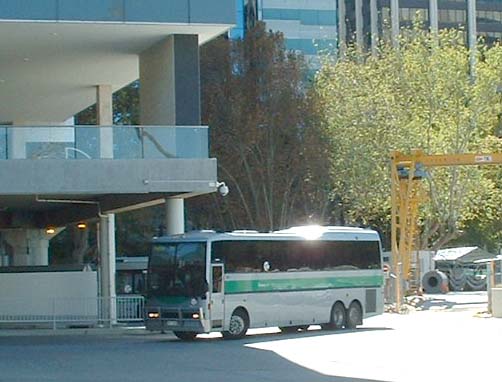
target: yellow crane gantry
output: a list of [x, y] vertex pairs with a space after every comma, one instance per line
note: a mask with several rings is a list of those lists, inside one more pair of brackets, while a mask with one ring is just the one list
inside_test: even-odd
[[419, 206], [426, 198], [426, 194], [422, 180], [426, 174], [426, 170], [432, 167], [466, 165], [493, 165], [502, 164], [502, 153], [478, 154], [460, 154], [428, 155], [420, 150], [412, 150], [411, 154], [407, 155], [397, 151], [391, 152], [391, 236], [392, 268], [396, 276], [396, 309], [399, 313], [403, 296], [402, 281], [410, 279], [411, 265], [411, 255], [415, 244], [417, 229], [417, 218]]

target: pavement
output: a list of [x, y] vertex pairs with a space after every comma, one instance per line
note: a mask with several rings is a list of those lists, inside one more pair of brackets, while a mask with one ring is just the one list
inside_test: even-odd
[[498, 382], [502, 379], [502, 371], [499, 367], [502, 332], [502, 319], [492, 318], [485, 314], [487, 305], [486, 291], [423, 296], [406, 314], [384, 314], [365, 320], [365, 324], [356, 330], [325, 331], [314, 328], [306, 332], [283, 334], [276, 328], [250, 330], [249, 335], [238, 341], [222, 341], [219, 334], [200, 335], [197, 341], [189, 343], [177, 340], [172, 334], [149, 333], [141, 327], [121, 326], [111, 328], [41, 329], [0, 329], [0, 382], [38, 382], [42, 381], [71, 382], [103, 381], [118, 382], [158, 379], [169, 381], [187, 381], [202, 380], [209, 382], [239, 381], [244, 382], [268, 381], [281, 382], [421, 382], [425, 380], [465, 382], [479, 381]]

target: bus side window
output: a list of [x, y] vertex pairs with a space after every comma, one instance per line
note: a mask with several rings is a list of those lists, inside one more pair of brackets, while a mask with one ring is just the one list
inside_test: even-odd
[[222, 267], [217, 266], [219, 267], [213, 267], [212, 270], [212, 293], [221, 293], [222, 291]]

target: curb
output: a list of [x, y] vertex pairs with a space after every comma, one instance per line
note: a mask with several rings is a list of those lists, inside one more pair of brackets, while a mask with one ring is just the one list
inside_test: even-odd
[[145, 327], [139, 326], [141, 327], [124, 327], [102, 328], [68, 328], [54, 329], [32, 328], [0, 329], [0, 337], [10, 337], [33, 336], [109, 336], [138, 335], [148, 335], [153, 333], [146, 331]]

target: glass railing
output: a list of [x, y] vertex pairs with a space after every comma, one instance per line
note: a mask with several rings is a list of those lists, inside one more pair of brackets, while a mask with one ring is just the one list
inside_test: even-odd
[[208, 128], [204, 126], [125, 126], [121, 125], [107, 126], [0, 126], [0, 159], [138, 159], [198, 158], [208, 158], [209, 154], [208, 141]]

